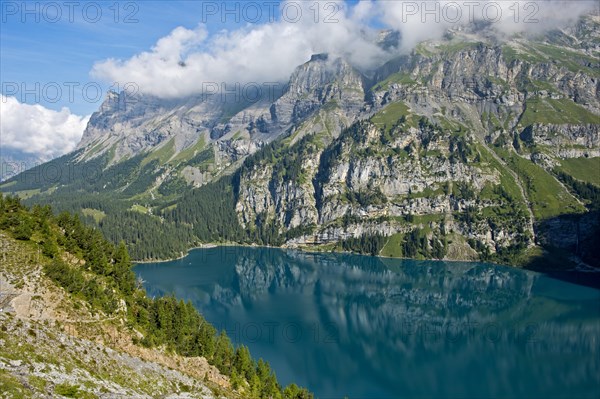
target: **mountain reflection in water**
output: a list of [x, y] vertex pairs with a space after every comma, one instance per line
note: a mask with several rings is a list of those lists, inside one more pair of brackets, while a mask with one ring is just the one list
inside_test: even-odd
[[224, 247], [192, 251], [186, 258], [170, 262], [135, 266], [136, 273], [144, 279], [148, 294], [157, 296], [169, 294], [191, 301], [216, 328], [226, 330], [234, 342], [248, 345], [254, 358], [261, 357], [270, 362], [282, 384], [294, 382], [309, 388], [321, 398], [413, 398], [430, 397], [493, 398], [500, 397], [571, 398], [598, 397], [600, 393], [600, 290], [574, 285], [520, 269], [475, 263], [398, 260], [339, 254], [316, 254], [265, 248]]

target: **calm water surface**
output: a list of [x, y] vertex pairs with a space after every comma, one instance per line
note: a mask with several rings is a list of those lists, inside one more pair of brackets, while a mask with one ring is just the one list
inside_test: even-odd
[[341, 254], [313, 254], [275, 249], [228, 247], [192, 251], [186, 258], [172, 262], [137, 265], [134, 271], [143, 278], [148, 293], [153, 296], [172, 294], [192, 302], [216, 328], [225, 329], [234, 342], [246, 344], [255, 358], [269, 361], [283, 385], [294, 382], [309, 388], [320, 398], [380, 399], [387, 398], [589, 398], [600, 398], [600, 290], [567, 283], [527, 271], [487, 264], [383, 259]]

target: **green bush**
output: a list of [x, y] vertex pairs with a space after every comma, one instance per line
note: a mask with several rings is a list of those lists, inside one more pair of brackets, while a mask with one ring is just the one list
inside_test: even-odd
[[54, 390], [54, 393], [60, 395], [67, 397], [73, 398], [77, 398], [79, 393], [79, 390], [77, 386], [74, 386], [67, 383], [64, 383], [57, 385]]

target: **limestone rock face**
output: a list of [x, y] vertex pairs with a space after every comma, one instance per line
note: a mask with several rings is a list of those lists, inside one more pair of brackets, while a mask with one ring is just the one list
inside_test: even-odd
[[[257, 220], [271, 221], [281, 234], [294, 232], [302, 227], [309, 230], [307, 234], [294, 234], [286, 241], [289, 246], [329, 243], [364, 235], [405, 233], [416, 227], [457, 233], [466, 240], [477, 240], [495, 251], [510, 247], [527, 235], [530, 246], [535, 242], [534, 218], [529, 205], [528, 187], [488, 145], [507, 136], [509, 150], [551, 172], [563, 158], [600, 157], [598, 74], [591, 69], [599, 67], [583, 50], [571, 60], [553, 57], [553, 53], [575, 51], [522, 39], [500, 44], [483, 41], [465, 42], [453, 40], [448, 43], [423, 43], [412, 55], [396, 58], [374, 72], [363, 105], [358, 106], [360, 96], [330, 97], [350, 104], [356, 99], [357, 120], [371, 120], [343, 133], [312, 140], [313, 146], [292, 142], [290, 152], [302, 154], [300, 178], [289, 180], [277, 172], [277, 162], [263, 162], [241, 173], [237, 210], [241, 225], [253, 227]], [[513, 209], [511, 223], [496, 223], [485, 219], [466, 221], [455, 215], [470, 210], [483, 215], [487, 209], [506, 206], [503, 199], [487, 194], [491, 187], [507, 186], [506, 179], [514, 180], [520, 205]], [[300, 85], [297, 93], [312, 93], [302, 109], [281, 98], [277, 113], [288, 121], [323, 102], [323, 92], [314, 91], [313, 81], [321, 85], [325, 81], [310, 79], [311, 62], [300, 68], [305, 79], [291, 78]], [[439, 216], [435, 221], [405, 223], [406, 215], [413, 217]], [[359, 87], [358, 76], [344, 73], [348, 87]], [[335, 84], [328, 93], [345, 93]], [[463, 145], [473, 150], [457, 155]], [[313, 62], [325, 62], [325, 57], [314, 57]], [[512, 148], [510, 141], [528, 148]], [[597, 25], [597, 18], [592, 16], [588, 23]], [[460, 192], [467, 186], [473, 193]], [[338, 68], [348, 68], [338, 61]], [[578, 35], [570, 31], [561, 35]]]

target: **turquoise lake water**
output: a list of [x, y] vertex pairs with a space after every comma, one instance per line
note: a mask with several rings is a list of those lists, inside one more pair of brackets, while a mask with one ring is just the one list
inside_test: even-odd
[[292, 382], [307, 387], [320, 398], [378, 399], [399, 398], [600, 398], [600, 290], [572, 284], [520, 269], [475, 263], [398, 260], [342, 254], [315, 254], [266, 248], [221, 247], [193, 251], [185, 258], [170, 262], [137, 265], [135, 269], [150, 296], [172, 294], [192, 302], [210, 323], [227, 331], [233, 342], [247, 345], [255, 359], [261, 357], [269, 362], [283, 385]]

